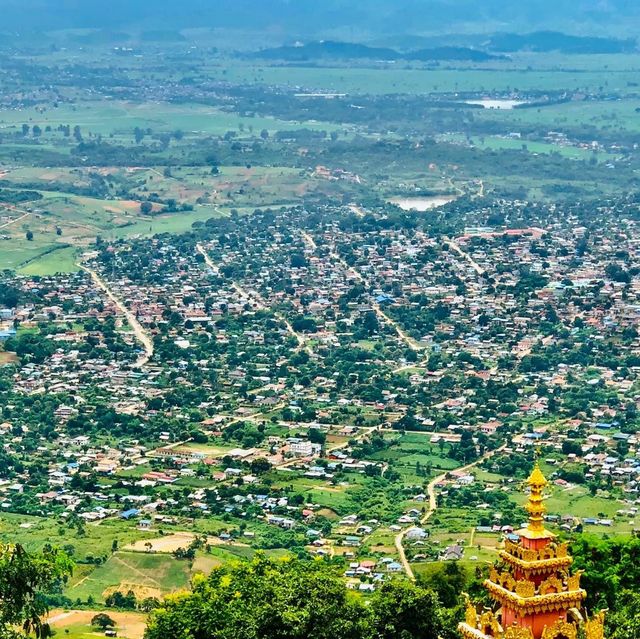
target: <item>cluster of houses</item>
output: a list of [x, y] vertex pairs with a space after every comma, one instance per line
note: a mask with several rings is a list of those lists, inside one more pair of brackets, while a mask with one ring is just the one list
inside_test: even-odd
[[[625, 220], [626, 233], [616, 233], [615, 220], [601, 230], [596, 240], [572, 218], [505, 231], [485, 223], [472, 224], [454, 237], [435, 237], [419, 229], [382, 228], [355, 232], [338, 223], [351, 209], [324, 210], [325, 222], [310, 230], [305, 210], [256, 219], [252, 241], [230, 242], [223, 233], [191, 252], [169, 237], [109, 247], [110, 271], [96, 253], [92, 264], [153, 340], [156, 352], [148, 361], [135, 365], [142, 348], [116, 305], [83, 274], [17, 280], [31, 301], [14, 309], [0, 309], [0, 340], [47, 323], [51, 352], [43, 361], [27, 357], [12, 373], [13, 390], [19, 395], [52, 397], [56, 441], [41, 437], [31, 459], [47, 464], [47, 488], [34, 495], [45, 512], [69, 512], [90, 523], [112, 516], [145, 528], [194, 509], [203, 517], [215, 510], [239, 519], [256, 508], [261, 522], [286, 530], [302, 530], [318, 554], [340, 545], [356, 555], [379, 524], [357, 516], [339, 521], [341, 531], [325, 539], [305, 513], [309, 504], [293, 505], [286, 497], [251, 493], [261, 477], [252, 464], [264, 459], [280, 473], [337, 491], [335, 476], [381, 474], [395, 463], [354, 454], [354, 447], [380, 428], [384, 435], [411, 418], [424, 435], [424, 448], [444, 454], [470, 434], [479, 454], [482, 444], [510, 429], [510, 451], [525, 452], [538, 445], [550, 452], [549, 463], [580, 467], [585, 482], [621, 492], [623, 505], [616, 517], [558, 518], [556, 525], [574, 528], [578, 523], [607, 529], [618, 519], [635, 519], [640, 488], [640, 452], [634, 422], [640, 396], [635, 389], [640, 342], [635, 330], [640, 314], [640, 281], [629, 266], [640, 256], [634, 220]], [[141, 419], [145, 433], [116, 442], [68, 430], [80, 420], [94, 420], [94, 396], [108, 397], [115, 414]], [[385, 522], [391, 532], [403, 532], [406, 546], [427, 545], [430, 532], [420, 525], [427, 497], [423, 485], [397, 520]], [[10, 405], [11, 414], [0, 427], [0, 440], [6, 453], [19, 455], [34, 426]], [[31, 490], [26, 470], [0, 483], [1, 508], [8, 512]], [[581, 350], [604, 355], [586, 365], [570, 360], [550, 364], [542, 360]], [[367, 364], [366, 374], [330, 359], [335, 349], [344, 349], [342, 359]], [[563, 403], [565, 395], [588, 389], [572, 414]], [[465, 548], [455, 543], [439, 552], [442, 559], [461, 559]], [[450, 482], [453, 490], [474, 484], [474, 474], [460, 473]], [[185, 406], [168, 400], [176, 388], [195, 399]], [[209, 449], [181, 436], [194, 430], [214, 445]], [[478, 526], [478, 532], [503, 535], [511, 532], [502, 525]], [[147, 254], [134, 279], [129, 271], [138, 250]], [[177, 499], [158, 496], [175, 484], [185, 488]], [[605, 366], [604, 353], [624, 359], [624, 366]], [[83, 481], [96, 475], [100, 490], [87, 491]], [[513, 215], [522, 215], [528, 203], [509, 202]], [[222, 501], [221, 485], [243, 488]], [[571, 489], [571, 478], [554, 477], [558, 489]], [[377, 564], [349, 570], [388, 573]], [[115, 319], [115, 339], [100, 328]], [[115, 483], [130, 494], [115, 494], [107, 488]], [[236, 436], [228, 436], [239, 422], [248, 426]]]

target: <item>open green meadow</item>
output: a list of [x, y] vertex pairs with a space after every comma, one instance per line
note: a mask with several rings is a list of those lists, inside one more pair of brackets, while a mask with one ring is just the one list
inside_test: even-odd
[[56, 130], [59, 126], [80, 126], [83, 136], [111, 136], [134, 141], [133, 132], [136, 127], [156, 133], [172, 133], [179, 130], [186, 135], [224, 135], [228, 130], [241, 134], [246, 131], [247, 135], [254, 131], [258, 134], [263, 128], [271, 133], [298, 128], [302, 125], [309, 129], [330, 131], [343, 129], [337, 124], [325, 122], [300, 122], [280, 120], [272, 117], [246, 116], [224, 111], [205, 105], [191, 103], [179, 104], [164, 102], [150, 102], [142, 103], [113, 100], [108, 102], [78, 101], [72, 104], [61, 104], [56, 107], [27, 107], [20, 110], [0, 110], [0, 128], [8, 131], [21, 129], [22, 124], [37, 125], [44, 129], [49, 125], [53, 130], [51, 134], [44, 133], [42, 139], [46, 141], [48, 135], [60, 137]]
[[579, 160], [589, 160], [593, 157], [602, 161], [610, 159], [616, 156], [610, 156], [606, 153], [599, 156], [594, 154], [593, 150], [586, 148], [521, 139], [495, 136], [475, 136], [471, 138], [465, 138], [461, 135], [443, 136], [448, 141], [468, 144], [472, 146], [484, 149], [497, 150], [524, 150], [530, 153], [543, 154], [557, 153], [570, 159]]
[[636, 98], [611, 100], [583, 100], [566, 102], [544, 106], [506, 110], [483, 109], [476, 115], [484, 120], [503, 123], [507, 127], [517, 125], [538, 125], [547, 127], [551, 130], [565, 126], [574, 127], [592, 127], [595, 136], [598, 130], [602, 129], [609, 132], [626, 131], [633, 133], [640, 131], [640, 101]]
[[277, 471], [274, 486], [289, 489], [293, 492], [309, 496], [311, 502], [335, 511], [341, 514], [345, 514], [349, 507], [353, 505], [353, 498], [350, 493], [365, 481], [362, 476], [350, 473], [346, 484], [331, 485], [322, 480], [303, 477], [295, 477], [289, 478], [287, 471]]
[[3, 513], [0, 519], [0, 540], [8, 542], [18, 540], [28, 550], [39, 550], [47, 543], [60, 547], [66, 547], [75, 560], [85, 561], [87, 557], [108, 557], [115, 541], [120, 548], [137, 540], [153, 537], [153, 533], [137, 530], [131, 523], [118, 519], [108, 519], [96, 524], [86, 524], [79, 533], [76, 528], [70, 527], [61, 519], [45, 518], [7, 513]]
[[404, 484], [419, 485], [445, 471], [453, 470], [460, 466], [459, 462], [447, 456], [447, 451], [451, 448], [448, 444], [441, 450], [437, 444], [431, 444], [429, 435], [421, 433], [404, 433], [387, 449], [373, 454], [370, 458], [380, 461], [393, 463], [393, 469], [400, 473]]
[[77, 249], [70, 246], [62, 246], [59, 248], [55, 248], [47, 253], [27, 262], [18, 269], [20, 273], [26, 275], [35, 275], [44, 276], [54, 274], [75, 272], [78, 270], [77, 261]]
[[[609, 520], [613, 523], [609, 526], [598, 524], [584, 524], [584, 531], [596, 534], [630, 534], [638, 527], [635, 520], [626, 515], [621, 517], [617, 514], [619, 510], [627, 510], [624, 502], [598, 495], [592, 496], [586, 486], [572, 485], [566, 488], [553, 485], [549, 492], [549, 496], [546, 502], [547, 509], [550, 514], [562, 516], [567, 515], [582, 519], [593, 518], [599, 520]], [[513, 498], [524, 504], [525, 498], [522, 494], [515, 493]]]
[[609, 56], [615, 59], [604, 78], [601, 69], [595, 68], [595, 62], [583, 58], [558, 56], [555, 63], [532, 67], [528, 56], [514, 56], [513, 60], [489, 62], [477, 65], [444, 63], [427, 68], [402, 62], [381, 65], [377, 68], [337, 66], [274, 66], [243, 63], [233, 60], [231, 64], [212, 64], [207, 69], [210, 79], [244, 84], [257, 83], [303, 89], [307, 91], [321, 91], [354, 94], [390, 94], [397, 93], [418, 94], [468, 92], [557, 91], [563, 90], [578, 91], [597, 90], [604, 87], [610, 91], [628, 91], [630, 84], [640, 81], [640, 63], [637, 56]]
[[11, 238], [7, 239], [0, 239], [0, 269], [6, 269], [17, 270], [41, 258], [53, 248], [52, 244], [41, 240], [35, 240], [30, 242], [23, 238]]
[[[91, 169], [40, 169], [32, 167], [4, 170], [3, 179], [13, 184], [15, 190], [36, 188], [41, 198], [6, 211], [6, 218], [0, 219], [0, 267], [18, 270], [26, 274], [43, 275], [76, 271], [76, 256], [99, 236], [107, 240], [135, 237], [146, 237], [161, 233], [182, 233], [190, 230], [193, 224], [226, 214], [232, 209], [246, 212], [262, 206], [278, 207], [291, 204], [312, 193], [328, 196], [335, 192], [334, 183], [317, 178], [307, 172], [288, 167], [252, 167], [220, 166], [218, 174], [212, 175], [210, 167], [175, 167], [168, 173], [155, 168], [109, 168], [99, 170], [103, 177], [125, 184], [136, 199], [101, 198], [51, 190], [52, 183], [73, 184], [74, 188], [88, 186]], [[154, 215], [143, 215], [139, 204], [146, 199], [163, 202], [174, 201], [189, 204], [193, 209], [162, 214], [162, 204], [154, 204]], [[33, 234], [32, 239], [26, 239], [29, 232]]]

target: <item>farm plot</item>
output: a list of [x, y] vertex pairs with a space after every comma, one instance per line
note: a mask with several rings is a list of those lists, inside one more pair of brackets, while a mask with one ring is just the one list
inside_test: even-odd
[[186, 588], [189, 584], [190, 572], [190, 562], [180, 561], [166, 555], [129, 552], [116, 552], [106, 562], [67, 588], [66, 595], [73, 599], [87, 600], [90, 596], [96, 601], [103, 601], [111, 594], [117, 591], [125, 593], [132, 590], [138, 600], [150, 597], [159, 597], [165, 594]]

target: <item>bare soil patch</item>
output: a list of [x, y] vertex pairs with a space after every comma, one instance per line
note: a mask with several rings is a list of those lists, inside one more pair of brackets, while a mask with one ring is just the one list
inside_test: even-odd
[[325, 517], [329, 519], [337, 519], [338, 515], [332, 510], [328, 508], [323, 508], [319, 510], [318, 510], [317, 514]]
[[202, 557], [197, 557], [193, 564], [192, 569], [192, 573], [202, 573], [207, 575], [215, 568], [223, 565], [222, 561], [214, 557], [200, 556]]
[[[155, 538], [137, 541], [125, 547], [124, 550], [139, 552], [160, 553], [172, 553], [179, 548], [187, 548], [195, 538], [195, 534], [187, 532], [179, 532], [173, 534]], [[208, 537], [206, 543], [212, 546], [219, 545], [223, 545], [246, 546], [246, 544], [226, 542], [217, 537]]]
[[116, 586], [112, 586], [104, 590], [102, 594], [105, 599], [116, 592], [127, 593], [130, 591], [134, 593], [138, 601], [139, 601], [149, 598], [154, 598], [161, 599], [163, 592], [158, 588], [124, 581]]
[[[116, 623], [119, 637], [129, 639], [142, 639], [146, 625], [146, 614], [131, 612], [121, 612], [108, 610], [108, 614]], [[50, 611], [49, 622], [51, 626], [59, 631], [71, 626], [75, 626], [84, 624], [90, 627], [91, 619], [97, 614], [103, 611], [95, 610], [76, 610], [66, 611], [59, 609]], [[104, 636], [100, 632], [98, 636]]]
[[12, 352], [0, 352], [0, 365], [10, 364], [18, 361], [18, 358], [16, 354]]
[[187, 548], [195, 538], [195, 535], [191, 533], [177, 533], [174, 534], [146, 540], [139, 540], [125, 547], [124, 550], [130, 550], [140, 552], [171, 553], [180, 548]]

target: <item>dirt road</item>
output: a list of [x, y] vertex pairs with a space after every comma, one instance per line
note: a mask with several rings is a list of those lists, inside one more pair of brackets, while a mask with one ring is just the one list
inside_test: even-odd
[[483, 276], [485, 273], [485, 271], [469, 254], [462, 250], [460, 246], [452, 239], [448, 238], [444, 238], [447, 243], [461, 258], [465, 259], [476, 272], [478, 275]]
[[[24, 214], [17, 218], [10, 220], [4, 224], [0, 225], [0, 229], [2, 229], [19, 222], [32, 214], [28, 212], [25, 212]], [[8, 208], [11, 210], [17, 210], [13, 208], [15, 207], [7, 207], [6, 204], [4, 208]]]
[[[246, 290], [236, 282], [232, 282], [233, 289], [243, 298], [249, 303], [259, 310], [269, 310], [266, 304], [258, 292]], [[308, 354], [312, 355], [312, 350], [308, 345], [304, 336], [295, 330], [289, 321], [279, 312], [273, 311], [274, 316], [284, 325], [289, 333], [294, 336], [298, 344], [298, 348], [305, 350]], [[213, 262], [204, 248], [201, 244], [197, 244], [196, 248], [203, 256], [207, 265], [214, 273], [219, 274], [219, 267]]]
[[138, 359], [134, 365], [137, 368], [144, 366], [150, 359], [153, 355], [154, 349], [152, 339], [139, 322], [135, 316], [109, 287], [97, 272], [89, 267], [79, 263], [78, 266], [91, 275], [94, 282], [108, 297], [125, 317], [133, 332], [138, 341], [142, 344], [145, 352]]
[[[420, 521], [420, 525], [424, 525], [433, 515], [437, 509], [437, 498], [435, 490], [437, 485], [446, 478], [447, 473], [444, 473], [434, 478], [428, 485], [427, 490], [427, 495], [429, 499], [429, 508]], [[410, 527], [401, 531], [395, 538], [395, 545], [405, 572], [411, 580], [415, 580], [415, 576], [408, 560], [407, 560], [403, 544], [404, 538]], [[490, 451], [475, 461], [467, 465], [449, 472], [465, 472], [469, 470], [503, 450], [506, 446], [506, 444], [496, 450]]]

